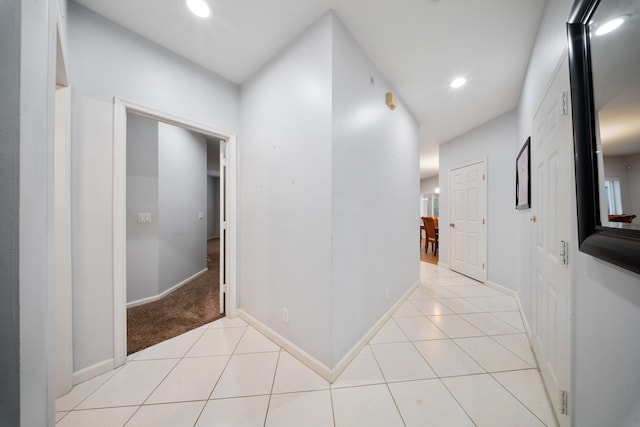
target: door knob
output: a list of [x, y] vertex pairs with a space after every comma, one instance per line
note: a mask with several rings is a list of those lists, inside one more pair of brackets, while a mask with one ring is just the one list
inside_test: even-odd
[[455, 223], [450, 223], [450, 225], [449, 223], [450, 227], [455, 227]]
[[537, 215], [533, 215], [530, 219], [531, 222], [535, 223], [537, 219], [536, 216]]

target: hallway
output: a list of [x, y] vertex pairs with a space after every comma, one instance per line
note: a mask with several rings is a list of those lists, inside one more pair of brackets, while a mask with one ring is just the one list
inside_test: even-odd
[[238, 426], [425, 426], [556, 426], [555, 421], [536, 366], [514, 298], [451, 271], [421, 262], [421, 284], [332, 385], [316, 374], [240, 319], [224, 318], [130, 356], [125, 366], [78, 385], [67, 395], [56, 400], [56, 426]]

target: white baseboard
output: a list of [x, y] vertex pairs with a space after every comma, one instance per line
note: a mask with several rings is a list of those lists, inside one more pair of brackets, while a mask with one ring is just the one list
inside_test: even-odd
[[400, 298], [371, 328], [347, 353], [332, 369], [309, 354], [241, 309], [237, 309], [238, 316], [264, 335], [329, 382], [333, 383], [349, 364], [360, 352], [390, 318], [395, 312], [407, 299], [414, 290], [419, 287], [421, 281], [416, 281]]
[[500, 285], [490, 281], [486, 281], [485, 284], [490, 287], [500, 291], [504, 293], [514, 297], [518, 300], [518, 295], [516, 291], [513, 290], [502, 285]]
[[401, 297], [370, 329], [347, 353], [336, 365], [332, 370], [332, 378], [331, 382], [335, 381], [344, 370], [366, 345], [393, 315], [397, 310], [408, 298], [412, 292], [420, 286], [420, 280], [417, 280]]
[[270, 328], [241, 309], [237, 309], [237, 314], [238, 316], [264, 335], [318, 374], [330, 382], [332, 382], [331, 369], [321, 362]]
[[166, 296], [192, 280], [207, 272], [209, 268], [206, 268], [193, 275], [163, 292], [160, 294], [127, 303], [127, 308], [130, 308], [141, 305], [156, 301]]
[[493, 288], [505, 293], [513, 297], [516, 301], [517, 306], [521, 316], [525, 330], [525, 331], [531, 343], [532, 337], [530, 326], [521, 302], [519, 295], [516, 291], [490, 281], [486, 281], [486, 285]]
[[115, 359], [111, 358], [82, 369], [73, 373], [73, 383], [74, 385], [78, 384], [102, 374], [115, 369], [114, 360]]
[[449, 264], [440, 262], [439, 260], [437, 265], [440, 267], [442, 267], [450, 270], [450, 268]]

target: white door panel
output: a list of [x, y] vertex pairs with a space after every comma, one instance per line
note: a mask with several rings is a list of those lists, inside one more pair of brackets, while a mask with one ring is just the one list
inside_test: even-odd
[[451, 264], [451, 269], [483, 282], [486, 280], [486, 228], [485, 224], [486, 212], [486, 167], [485, 162], [479, 162], [474, 164], [455, 169], [450, 172], [450, 186], [452, 195], [450, 208]]
[[534, 119], [531, 147], [532, 159], [532, 192], [533, 196], [532, 215], [534, 252], [533, 293], [534, 298], [533, 347], [540, 365], [540, 370], [560, 425], [570, 425], [570, 420], [563, 406], [561, 394], [569, 391], [569, 354], [570, 350], [569, 313], [570, 272], [566, 264], [565, 247], [569, 234], [570, 161], [572, 142], [571, 122], [568, 105], [569, 72], [565, 61], [559, 70]]

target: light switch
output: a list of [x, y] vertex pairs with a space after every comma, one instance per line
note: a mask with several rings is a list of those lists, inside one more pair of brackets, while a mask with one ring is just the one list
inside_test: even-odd
[[138, 223], [151, 223], [151, 213], [149, 212], [139, 212], [138, 215]]
[[203, 212], [199, 212], [198, 215], [198, 219], [203, 220], [204, 218], [204, 214]]

